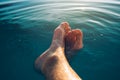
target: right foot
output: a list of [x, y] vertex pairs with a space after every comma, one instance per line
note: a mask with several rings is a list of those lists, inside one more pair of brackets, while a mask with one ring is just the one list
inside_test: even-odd
[[62, 57], [60, 56], [65, 57], [64, 54], [64, 46], [65, 48], [64, 40], [66, 33], [68, 33], [70, 30], [69, 24], [66, 22], [64, 22], [62, 23], [55, 29], [53, 37], [52, 43], [49, 49], [42, 54], [36, 59], [35, 64], [35, 68], [40, 71], [40, 69], [43, 73], [43, 69], [46, 64], [45, 63], [51, 60], [52, 63], [52, 61], [55, 62], [53, 60], [57, 59], [56, 58], [52, 56]]

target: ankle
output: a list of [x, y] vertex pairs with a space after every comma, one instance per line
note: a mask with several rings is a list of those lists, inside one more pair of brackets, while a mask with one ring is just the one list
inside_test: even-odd
[[49, 57], [44, 63], [41, 68], [41, 70], [44, 74], [48, 74], [52, 71], [53, 71], [55, 67], [58, 63], [60, 59], [59, 58], [57, 55], [53, 55]]

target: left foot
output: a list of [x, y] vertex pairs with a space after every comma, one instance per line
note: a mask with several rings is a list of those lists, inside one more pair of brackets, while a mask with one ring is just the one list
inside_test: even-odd
[[83, 46], [82, 39], [83, 35], [81, 30], [77, 29], [69, 31], [65, 38], [65, 54], [67, 59], [69, 60], [69, 58], [73, 56], [76, 52], [74, 51], [80, 50]]
[[49, 49], [47, 50], [36, 59], [35, 63], [35, 67], [38, 71], [42, 70], [41, 71], [44, 72], [43, 70], [48, 68], [50, 67], [46, 65], [48, 65], [48, 63], [52, 65], [54, 65], [52, 64], [56, 62], [53, 60], [57, 60], [57, 57], [63, 59], [65, 59], [64, 48], [65, 47], [64, 40], [66, 34], [70, 29], [69, 24], [66, 22], [64, 22], [62, 23], [55, 29], [53, 37], [52, 43]]
[[68, 32], [65, 38], [66, 49], [67, 48], [69, 50], [78, 50], [82, 48], [83, 46], [82, 39], [83, 35], [81, 30], [79, 29], [75, 29], [73, 30]]

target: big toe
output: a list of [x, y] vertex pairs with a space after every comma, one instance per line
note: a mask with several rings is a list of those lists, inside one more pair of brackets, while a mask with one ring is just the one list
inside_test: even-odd
[[71, 29], [68, 22], [63, 22], [58, 26], [65, 31], [65, 34], [67, 34]]
[[56, 43], [62, 46], [64, 46], [64, 40], [65, 36], [71, 29], [68, 23], [66, 22], [62, 22], [55, 30], [54, 32], [53, 41], [51, 42], [55, 43], [58, 42]]
[[55, 29], [54, 34], [53, 40], [59, 40], [63, 41], [65, 36], [71, 29], [69, 25], [69, 23], [65, 22], [63, 22]]

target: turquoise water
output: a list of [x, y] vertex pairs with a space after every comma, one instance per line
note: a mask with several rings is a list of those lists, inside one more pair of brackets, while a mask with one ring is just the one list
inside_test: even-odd
[[33, 65], [36, 58], [39, 55], [46, 50], [49, 46], [51, 42], [52, 36], [54, 30], [62, 21], [66, 21], [69, 22], [72, 28], [78, 28], [82, 30], [84, 35], [84, 39], [83, 40], [84, 44], [84, 48], [77, 53], [70, 61], [70, 63], [73, 68], [83, 79], [84, 80], [120, 80], [120, 50], [120, 1], [118, 0], [40, 0], [42, 1], [36, 0], [1, 0], [0, 3], [0, 80], [44, 80], [44, 76], [43, 75], [36, 72]]

